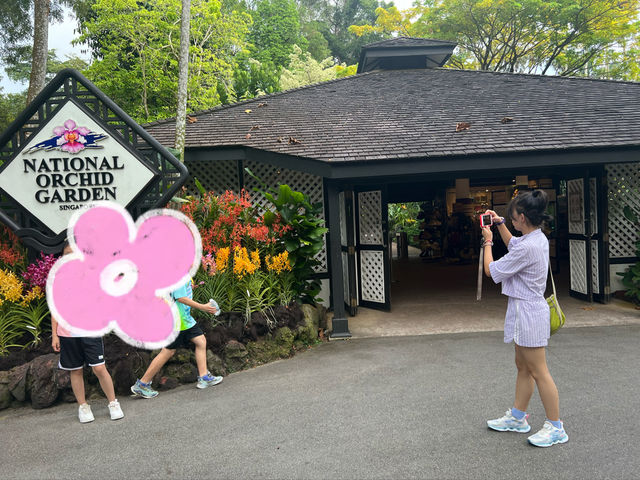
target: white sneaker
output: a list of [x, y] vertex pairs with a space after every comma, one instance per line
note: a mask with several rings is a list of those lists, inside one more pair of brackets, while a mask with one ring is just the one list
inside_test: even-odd
[[487, 421], [487, 426], [491, 429], [502, 432], [511, 431], [521, 433], [525, 433], [530, 432], [531, 428], [527, 421], [528, 413], [520, 420], [516, 419], [512, 414], [511, 408], [509, 409], [503, 417], [496, 419]]
[[560, 430], [547, 420], [544, 424], [542, 429], [535, 434], [528, 437], [528, 441], [533, 445], [540, 447], [548, 447], [557, 444], [567, 443], [568, 439], [568, 436], [564, 429], [564, 425]]
[[79, 406], [78, 414], [79, 420], [82, 423], [88, 423], [94, 421], [94, 416], [91, 409], [90, 405], [86, 403], [85, 403]]
[[108, 404], [108, 408], [110, 413], [111, 420], [116, 420], [124, 417], [124, 414], [117, 399]]

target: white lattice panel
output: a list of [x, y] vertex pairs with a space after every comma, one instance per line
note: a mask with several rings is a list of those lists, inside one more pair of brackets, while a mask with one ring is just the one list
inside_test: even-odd
[[629, 164], [610, 164], [606, 166], [608, 189], [608, 202], [609, 246], [610, 258], [636, 257], [635, 243], [639, 240], [637, 228], [623, 216], [623, 208], [627, 205], [640, 215], [640, 163], [633, 163]]
[[345, 197], [344, 192], [339, 192], [339, 202], [340, 208], [339, 212], [340, 226], [340, 230], [341, 246], [347, 246], [347, 235], [346, 216], [346, 212]]
[[384, 255], [382, 251], [360, 251], [360, 257], [361, 279], [362, 291], [361, 300], [379, 303], [385, 303], [384, 266]]
[[359, 225], [359, 238], [360, 244], [367, 245], [379, 245], [383, 244], [382, 216], [381, 201], [381, 191], [358, 192], [358, 199], [359, 209], [358, 213]]
[[569, 240], [570, 266], [570, 281], [571, 289], [579, 293], [587, 294], [586, 263], [586, 242], [579, 240]]
[[583, 179], [575, 179], [567, 181], [568, 205], [568, 215], [569, 233], [576, 234], [585, 234], [584, 227], [584, 188]]
[[228, 190], [238, 194], [240, 186], [238, 171], [238, 162], [235, 160], [224, 160], [220, 161], [203, 161], [185, 162], [191, 177], [186, 185], [187, 192], [192, 195], [200, 194], [195, 186], [194, 177], [198, 180], [207, 191], [212, 191], [217, 195], [222, 194]]
[[[312, 203], [322, 202], [322, 208], [321, 217], [325, 219], [324, 206], [323, 181], [321, 177], [298, 171], [278, 167], [264, 163], [249, 161], [245, 163], [247, 168], [263, 182], [268, 186], [277, 188], [281, 185], [285, 184], [295, 191], [299, 191], [307, 195]], [[269, 202], [263, 195], [253, 190], [255, 187], [264, 188], [254, 178], [245, 173], [244, 176], [244, 187], [250, 195], [252, 203], [264, 210], [266, 206]], [[326, 236], [322, 250], [314, 257], [321, 262], [314, 270], [318, 273], [327, 272], [327, 259]]]
[[591, 255], [592, 277], [592, 285], [593, 293], [598, 294], [600, 293], [599, 268], [598, 242], [599, 241], [593, 239], [591, 242]]
[[590, 178], [590, 213], [591, 231], [594, 235], [598, 233], [598, 215], [597, 192], [597, 183], [595, 178]]

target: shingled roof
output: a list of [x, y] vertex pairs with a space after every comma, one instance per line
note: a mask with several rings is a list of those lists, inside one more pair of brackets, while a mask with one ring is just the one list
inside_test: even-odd
[[[463, 156], [492, 153], [511, 153], [551, 151], [620, 146], [640, 146], [640, 83], [446, 69], [375, 71], [266, 96], [192, 115], [197, 121], [187, 124], [186, 147], [245, 147], [328, 162], [374, 162], [382, 160]], [[164, 145], [172, 145], [174, 138], [174, 120], [150, 123], [144, 127]], [[468, 129], [457, 132], [457, 125], [463, 122], [469, 124]]]

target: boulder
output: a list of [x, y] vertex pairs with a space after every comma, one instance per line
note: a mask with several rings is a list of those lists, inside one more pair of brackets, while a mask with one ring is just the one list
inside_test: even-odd
[[59, 390], [65, 390], [71, 388], [70, 377], [70, 372], [66, 370], [56, 369], [54, 373], [54, 382], [56, 386]]
[[225, 345], [224, 352], [225, 362], [230, 373], [236, 371], [242, 370], [247, 364], [247, 360], [246, 358], [248, 354], [246, 347], [241, 343], [235, 340], [231, 340]]
[[295, 332], [295, 339], [305, 345], [310, 345], [315, 344], [318, 338], [319, 322], [319, 313], [317, 309], [310, 305], [302, 305], [303, 317], [303, 325], [298, 326]]
[[284, 348], [289, 350], [289, 354], [293, 345], [294, 335], [291, 329], [287, 327], [284, 327], [277, 329], [272, 339], [280, 346]]
[[157, 374], [155, 378], [154, 376], [153, 386], [159, 390], [166, 390], [173, 389], [179, 386], [179, 383], [177, 379], [173, 377], [158, 375]]
[[57, 370], [59, 354], [48, 354], [33, 359], [30, 363], [30, 392], [31, 404], [33, 408], [38, 409], [45, 408], [53, 404], [57, 400], [59, 393], [54, 377], [55, 371]]
[[109, 369], [112, 377], [116, 394], [121, 395], [130, 393], [130, 388], [135, 382], [139, 378], [143, 375], [150, 362], [150, 354], [144, 351], [132, 351], [124, 354], [121, 358], [111, 359], [107, 360]]
[[195, 353], [192, 349], [180, 348], [176, 350], [175, 354], [171, 357], [167, 363], [183, 364], [190, 363], [195, 364]]
[[167, 377], [174, 378], [180, 383], [193, 383], [197, 381], [198, 372], [195, 365], [190, 363], [172, 364], [174, 363], [165, 365], [162, 377]]
[[7, 408], [10, 406], [12, 400], [12, 396], [9, 390], [8, 384], [9, 382], [9, 371], [0, 371], [0, 410]]
[[13, 368], [9, 371], [8, 378], [8, 388], [13, 397], [20, 402], [25, 402], [27, 395], [27, 377], [31, 364], [27, 363]]
[[207, 365], [210, 371], [213, 375], [220, 376], [226, 376], [227, 372], [224, 362], [218, 355], [214, 354], [211, 350], [207, 350]]

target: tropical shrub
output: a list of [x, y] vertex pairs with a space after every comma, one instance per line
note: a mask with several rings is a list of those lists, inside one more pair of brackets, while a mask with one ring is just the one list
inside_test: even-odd
[[14, 271], [24, 267], [27, 258], [26, 251], [21, 245], [17, 237], [7, 226], [0, 224], [0, 268], [8, 268]]
[[279, 221], [284, 222], [288, 228], [281, 232], [285, 248], [288, 253], [291, 270], [296, 281], [293, 286], [296, 295], [303, 303], [314, 303], [319, 300], [317, 296], [320, 291], [321, 285], [320, 281], [314, 277], [316, 267], [321, 263], [316, 256], [323, 249], [325, 235], [329, 230], [323, 226], [324, 221], [321, 217], [322, 207], [322, 202], [312, 204], [308, 196], [300, 192], [294, 191], [287, 185], [281, 185], [277, 188], [269, 188], [248, 169], [244, 170], [258, 181], [266, 191], [261, 192], [273, 205], [275, 212], [267, 211], [264, 215], [264, 224], [271, 228]]
[[[0, 355], [6, 355], [11, 347], [26, 347], [35, 345], [39, 343], [48, 324], [45, 320], [48, 316], [47, 304], [42, 290], [38, 285], [28, 289], [15, 273], [5, 268], [0, 268]], [[24, 337], [28, 337], [31, 339], [25, 342]]]

